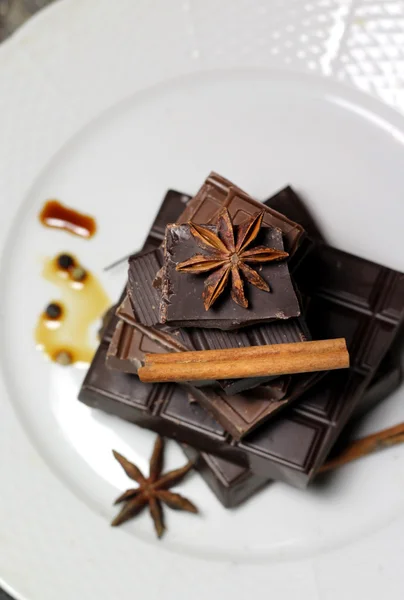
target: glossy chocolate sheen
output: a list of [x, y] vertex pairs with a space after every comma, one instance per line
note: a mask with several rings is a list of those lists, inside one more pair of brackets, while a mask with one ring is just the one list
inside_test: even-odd
[[[214, 223], [221, 208], [225, 207], [228, 209], [234, 225], [238, 225], [250, 216], [255, 214], [263, 208], [263, 204], [255, 200], [231, 182], [212, 171], [196, 195], [188, 203], [184, 211], [176, 222], [180, 224], [192, 221], [198, 224], [209, 224]], [[303, 227], [286, 216], [267, 206], [265, 210], [265, 214], [262, 226], [280, 228], [284, 237], [285, 250], [292, 256], [306, 235]]]
[[[177, 265], [197, 254], [207, 254], [198, 245], [192, 234], [188, 224], [180, 225], [172, 224], [167, 227], [164, 249], [164, 266], [162, 280], [161, 300], [157, 323], [142, 323], [148, 325], [156, 325], [159, 321], [174, 327], [192, 327], [215, 328], [230, 330], [265, 322], [292, 318], [300, 316], [300, 307], [291, 280], [286, 260], [272, 262], [260, 265], [253, 265], [271, 289], [268, 293], [244, 281], [244, 292], [248, 301], [248, 309], [239, 305], [231, 298], [231, 276], [224, 291], [209, 310], [205, 310], [203, 299], [205, 282], [209, 274], [205, 273], [198, 275], [177, 271]], [[263, 246], [283, 251], [284, 247], [281, 230], [263, 226], [254, 242], [254, 247]], [[132, 299], [135, 315], [138, 298], [139, 294]], [[212, 231], [217, 233], [216, 227], [211, 226]]]
[[[181, 446], [186, 456], [195, 462], [196, 469], [219, 500], [227, 508], [234, 508], [247, 500], [256, 493], [269, 484], [271, 480], [251, 472], [251, 470], [211, 454], [201, 452], [185, 444]], [[383, 362], [378, 373], [361, 400], [356, 412], [359, 416], [372, 404], [378, 403], [399, 386], [401, 379], [401, 371], [396, 357], [388, 355]], [[344, 431], [340, 440], [339, 447], [344, 447], [348, 441]]]

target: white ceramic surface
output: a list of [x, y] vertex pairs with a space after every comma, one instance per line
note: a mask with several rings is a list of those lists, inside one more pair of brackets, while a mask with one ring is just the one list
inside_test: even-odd
[[[146, 467], [154, 435], [80, 405], [75, 399], [83, 373], [50, 366], [34, 349], [32, 330], [38, 313], [54, 290], [40, 279], [41, 259], [65, 249], [75, 253], [99, 275], [102, 267], [140, 244], [167, 187], [193, 193], [210, 169], [218, 170], [261, 199], [289, 182], [306, 197], [332, 243], [403, 270], [404, 252], [390, 241], [401, 239], [404, 141], [404, 118], [374, 99], [332, 81], [344, 62], [344, 43], [358, 25], [347, 2], [284, 3], [275, 14], [272, 3], [224, 2], [212, 22], [210, 2], [126, 2], [115, 3], [65, 0], [42, 15], [0, 50], [0, 144], [1, 246], [1, 383], [0, 428], [1, 474], [0, 573], [5, 585], [29, 600], [55, 598], [161, 597], [180, 598], [231, 595], [237, 599], [266, 587], [275, 598], [354, 598], [365, 589], [367, 598], [379, 597], [386, 585], [394, 599], [403, 585], [398, 568], [404, 530], [402, 480], [402, 447], [348, 467], [336, 475], [329, 487], [301, 492], [277, 483], [236, 511], [225, 511], [196, 474], [181, 487], [202, 509], [201, 517], [170, 513], [165, 541], [156, 543], [149, 518], [141, 518], [119, 531], [110, 529], [111, 501], [128, 482], [109, 452], [114, 447]], [[97, 216], [100, 231], [91, 243], [41, 228], [35, 217], [44, 200], [54, 196]], [[403, 419], [402, 394], [398, 393], [376, 411], [366, 426], [371, 430]], [[125, 273], [121, 271], [101, 276], [112, 297], [118, 295]], [[184, 458], [173, 442], [169, 447], [168, 466], [179, 465]], [[318, 72], [324, 76], [292, 72], [291, 65]], [[301, 27], [322, 42], [309, 46]], [[317, 56], [301, 66], [302, 52]], [[314, 17], [316, 25], [303, 24]]]

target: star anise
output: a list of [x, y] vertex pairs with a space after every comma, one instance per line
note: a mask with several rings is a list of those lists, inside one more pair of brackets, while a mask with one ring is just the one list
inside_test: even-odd
[[164, 440], [159, 435], [156, 440], [150, 462], [148, 479], [143, 475], [139, 468], [117, 452], [113, 451], [114, 456], [129, 477], [138, 483], [138, 487], [129, 489], [116, 499], [115, 504], [125, 502], [122, 509], [112, 522], [111, 526], [118, 526], [139, 514], [148, 503], [150, 513], [153, 520], [156, 532], [159, 538], [163, 535], [165, 528], [161, 501], [171, 508], [195, 513], [199, 512], [194, 504], [179, 494], [167, 490], [180, 482], [193, 466], [192, 461], [180, 468], [162, 475], [164, 452]]
[[224, 290], [231, 274], [232, 279], [231, 296], [234, 301], [244, 308], [248, 308], [248, 301], [244, 293], [244, 286], [240, 271], [248, 282], [261, 290], [269, 292], [270, 288], [266, 281], [246, 263], [260, 264], [283, 259], [287, 257], [289, 253], [264, 246], [258, 246], [251, 249], [247, 249], [256, 238], [260, 230], [265, 211], [259, 212], [244, 222], [238, 227], [236, 240], [234, 228], [228, 211], [225, 207], [218, 215], [217, 226], [217, 235], [208, 227], [189, 222], [191, 232], [199, 247], [205, 250], [208, 254], [197, 254], [176, 266], [176, 270], [195, 274], [214, 271], [206, 280], [203, 295], [205, 310], [209, 309]]

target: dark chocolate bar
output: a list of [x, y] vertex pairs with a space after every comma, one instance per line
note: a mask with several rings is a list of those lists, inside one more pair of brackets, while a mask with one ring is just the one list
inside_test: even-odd
[[[234, 303], [227, 294], [224, 302], [219, 303], [218, 308], [213, 307], [208, 311], [204, 311], [202, 300], [202, 295], [204, 280], [195, 275], [195, 281], [190, 281], [185, 274], [176, 273], [177, 278], [176, 294], [185, 300], [187, 304], [195, 303], [199, 306], [192, 313], [191, 309], [187, 309], [181, 304], [181, 310], [178, 314], [178, 324], [186, 323], [187, 327], [180, 327], [184, 330], [194, 327], [200, 329], [197, 313], [204, 328], [226, 330], [226, 333], [237, 327], [239, 322], [244, 318], [244, 325], [261, 327], [265, 324], [265, 320], [271, 319], [271, 325], [280, 321], [289, 321], [291, 317], [300, 316], [300, 308], [291, 282], [286, 264], [280, 263], [275, 263], [264, 266], [262, 270], [269, 279], [273, 281], [274, 289], [272, 293], [268, 293], [251, 286], [249, 297], [252, 305], [252, 309], [245, 309]], [[160, 318], [160, 302], [163, 294], [154, 283], [156, 275], [163, 265], [164, 257], [162, 249], [158, 248], [153, 250], [135, 255], [129, 259], [128, 282], [128, 293], [135, 321], [141, 325], [149, 327], [161, 327]], [[269, 312], [271, 316], [266, 319], [260, 319], [260, 315], [268, 304]], [[181, 322], [180, 316], [181, 312], [191, 317]], [[273, 308], [284, 303], [285, 309]], [[267, 229], [269, 237], [276, 230]], [[171, 322], [165, 327], [173, 327], [175, 322]], [[280, 316], [278, 320], [273, 320], [276, 314]], [[201, 305], [206, 317], [199, 309]], [[212, 336], [220, 332], [213, 331]], [[165, 303], [169, 296], [165, 295]], [[190, 289], [189, 296], [186, 289]], [[234, 316], [229, 318], [230, 313]], [[181, 282], [185, 284], [184, 289]]]
[[213, 387], [192, 388], [192, 393], [196, 399], [224, 428], [234, 439], [239, 441], [249, 435], [266, 421], [278, 412], [293, 403], [300, 398], [323, 377], [323, 373], [300, 374], [292, 377], [283, 376], [276, 379], [269, 384], [258, 386], [253, 389], [229, 396], [222, 391]]
[[[207, 484], [226, 508], [233, 508], [242, 503], [269, 484], [271, 480], [256, 474], [246, 467], [235, 464], [216, 456], [199, 451], [183, 443], [182, 448], [186, 456], [194, 462], [196, 469], [204, 479]], [[401, 364], [397, 355], [389, 353], [383, 361], [378, 371], [355, 410], [353, 417], [360, 418], [371, 408], [394, 392], [401, 385]], [[353, 439], [350, 427], [344, 429], [331, 453], [341, 451]]]
[[[221, 208], [227, 207], [234, 224], [238, 225], [248, 217], [255, 214], [263, 208], [263, 204], [255, 200], [231, 182], [212, 171], [198, 192], [188, 203], [184, 211], [176, 221], [181, 224], [191, 221], [198, 224], [209, 224], [214, 223]], [[267, 206], [265, 210], [265, 215], [263, 221], [263, 226], [277, 228], [281, 230], [284, 237], [285, 250], [292, 256], [298, 248], [305, 236], [305, 231], [301, 225], [293, 221], [286, 216]]]
[[[253, 495], [268, 483], [267, 479], [252, 473], [249, 469], [233, 463], [211, 454], [201, 452], [185, 444], [180, 444], [186, 456], [195, 463], [195, 468], [199, 473], [223, 505], [227, 508], [236, 507]], [[104, 339], [104, 343], [110, 342], [113, 335], [113, 330], [119, 323], [115, 315], [115, 310], [110, 309], [103, 320], [103, 327], [100, 334]], [[187, 395], [189, 403], [197, 404], [193, 395], [189, 391]], [[111, 389], [111, 394], [113, 395], [117, 392]], [[93, 390], [95, 397], [97, 392]]]
[[[198, 465], [202, 475], [221, 501], [227, 506], [234, 505], [245, 499], [266, 483], [267, 479], [252, 473], [247, 467], [234, 466], [228, 461], [203, 453], [199, 453]], [[102, 362], [98, 366], [99, 370], [105, 372], [106, 380], [97, 393], [97, 385], [90, 390], [92, 405], [97, 405], [97, 395], [101, 405], [105, 397], [111, 397], [112, 410], [114, 414], [113, 404], [113, 397], [118, 403], [127, 395], [119, 393], [124, 387], [125, 375], [117, 373], [112, 377]], [[397, 364], [394, 368], [395, 379], [391, 377], [393, 367], [385, 360], [374, 380], [375, 389], [372, 382], [369, 387], [369, 393], [373, 396], [373, 390], [378, 389], [383, 395], [383, 381], [387, 384], [393, 380], [398, 383], [400, 370]], [[198, 414], [194, 414], [194, 419], [188, 420], [195, 425], [195, 417], [197, 429], [203, 428], [204, 418], [204, 410], [198, 411], [198, 407], [193, 403], [193, 410], [199, 412], [200, 419], [198, 424]], [[358, 407], [367, 406], [367, 393], [360, 401]], [[384, 389], [386, 395], [391, 388], [387, 385]], [[217, 461], [221, 465], [218, 472], [215, 466]], [[197, 451], [191, 450], [194, 458]], [[111, 338], [106, 337], [106, 343]], [[233, 496], [233, 489], [237, 490]], [[156, 244], [160, 242], [157, 237]], [[115, 327], [110, 327], [111, 332]], [[86, 386], [84, 393], [88, 391]], [[175, 201], [175, 196], [171, 199]], [[214, 423], [212, 425], [214, 432]]]
[[[210, 453], [217, 454], [228, 460], [250, 467], [252, 471], [265, 477], [284, 480], [295, 486], [304, 487], [316, 473], [365, 390], [392, 342], [403, 319], [404, 278], [402, 274], [321, 244], [305, 261], [308, 279], [316, 275], [317, 283], [311, 282], [312, 293], [309, 312], [316, 315], [323, 337], [345, 337], [350, 351], [352, 366], [349, 370], [334, 372], [326, 376], [300, 400], [299, 404], [288, 408], [239, 442], [229, 436], [200, 406], [191, 409], [184, 389], [168, 384], [144, 385], [135, 377], [104, 368], [107, 344], [101, 345], [84, 382], [79, 398], [84, 402], [93, 405]], [[117, 394], [110, 393], [116, 387]]]
[[[155, 254], [146, 254], [136, 264], [136, 271], [133, 275], [134, 287], [138, 289], [142, 301], [137, 305], [138, 321], [134, 320], [133, 309], [128, 308], [130, 303], [121, 306], [119, 316], [131, 324], [140, 322], [153, 323], [159, 319], [158, 308], [160, 300], [160, 291], [154, 287], [153, 282], [156, 272], [162, 264], [162, 253], [159, 248]], [[234, 346], [232, 341], [226, 341], [231, 333], [210, 332], [207, 337], [198, 329], [194, 336], [192, 329], [174, 330], [160, 326], [153, 329], [142, 329], [151, 337], [157, 340], [168, 350], [179, 351], [201, 349], [234, 347], [239, 345], [239, 339], [234, 338]], [[303, 320], [299, 318], [299, 326], [302, 331], [295, 334], [296, 325], [292, 323], [292, 332], [288, 333], [289, 325], [280, 327], [269, 338], [264, 331], [264, 340], [260, 342], [261, 332], [251, 327], [251, 341], [246, 340], [244, 335], [240, 336], [241, 344], [245, 346], [258, 344], [302, 341], [311, 339]], [[157, 241], [155, 246], [161, 241], [162, 237], [164, 218], [171, 218], [175, 220], [175, 210], [172, 206], [170, 211], [167, 204], [170, 200], [175, 204], [179, 212], [184, 206], [178, 197], [186, 198], [185, 194], [176, 193], [171, 190], [167, 195], [161, 207], [161, 219], [158, 225], [154, 224], [152, 228], [159, 233], [152, 238]], [[249, 378], [229, 381], [220, 381], [218, 385], [230, 395], [236, 394], [270, 380], [270, 378]], [[198, 208], [198, 215], [204, 215], [209, 208], [211, 214], [213, 209], [216, 205], [210, 195], [202, 197], [203, 210]], [[286, 219], [285, 231], [294, 231], [296, 235], [296, 240], [304, 237], [300, 225], [296, 230], [291, 220]], [[248, 205], [256, 211], [257, 204], [263, 206], [250, 198]], [[225, 198], [218, 183], [218, 198]], [[122, 366], [130, 367], [129, 361], [125, 359]], [[294, 194], [291, 188], [287, 188], [286, 196], [290, 194]], [[272, 341], [275, 335], [279, 340]]]
[[[211, 173], [195, 197], [188, 203], [184, 212], [177, 219], [177, 223], [186, 223], [190, 220], [200, 224], [208, 224], [214, 222], [219, 211], [223, 207], [227, 207], [236, 227], [248, 217], [265, 208], [263, 227], [280, 229], [282, 231], [285, 250], [292, 256], [305, 236], [304, 230], [301, 226], [274, 210], [253, 199], [233, 184], [215, 173]], [[130, 261], [128, 277], [128, 292], [136, 318], [142, 325], [153, 326], [160, 322], [160, 312], [150, 308], [149, 303], [145, 303], [140, 288], [142, 277], [154, 278], [162, 266], [163, 258], [161, 254], [147, 256], [142, 260], [135, 258]], [[159, 306], [160, 298], [160, 290], [154, 287], [154, 291], [147, 300], [151, 302], [151, 307]], [[253, 300], [265, 295], [263, 291], [249, 289], [249, 293], [254, 295]], [[239, 307], [232, 310], [243, 311], [239, 318], [246, 318], [245, 310]], [[207, 322], [212, 313], [205, 317], [205, 327], [213, 326]], [[268, 265], [264, 268], [282, 268], [278, 265]], [[216, 320], [216, 327], [226, 328], [224, 321], [221, 326]]]
[[[220, 297], [209, 310], [205, 310], [203, 299], [204, 288], [206, 279], [209, 274], [204, 273], [197, 275], [177, 271], [177, 265], [197, 254], [204, 254], [192, 234], [189, 224], [180, 225], [172, 224], [167, 227], [164, 249], [163, 283], [161, 293], [160, 309], [153, 324], [149, 319], [146, 325], [155, 325], [159, 322], [165, 323], [173, 327], [199, 327], [229, 330], [275, 320], [289, 319], [300, 315], [300, 307], [291, 280], [286, 260], [264, 263], [259, 268], [259, 274], [270, 287], [270, 292], [264, 291], [245, 281], [244, 292], [248, 301], [248, 308], [239, 305], [232, 298], [230, 291], [230, 281]], [[254, 247], [263, 246], [283, 251], [282, 233], [279, 229], [263, 227], [254, 241]], [[142, 322], [135, 309], [142, 297], [140, 288], [133, 285], [130, 265], [129, 272], [129, 288], [136, 318]], [[217, 234], [217, 227], [209, 226], [213, 232]], [[133, 261], [140, 260], [134, 257]]]
[[[198, 349], [235, 347], [231, 344], [254, 345], [264, 343], [274, 343], [302, 341], [311, 339], [303, 319], [299, 319], [299, 324], [290, 323], [290, 325], [279, 327], [272, 330], [272, 336], [268, 337], [266, 329], [263, 334], [265, 340], [261, 342], [261, 333], [252, 328], [249, 340], [244, 333], [239, 337], [229, 333], [212, 332], [209, 340], [203, 332], [194, 332], [190, 329], [181, 331], [175, 330], [161, 326], [155, 329], [141, 329], [153, 339], [157, 340], [169, 351], [175, 350], [180, 351]], [[170, 220], [175, 221], [178, 215], [183, 211], [184, 203], [189, 196], [169, 189], [164, 199], [146, 242], [144, 250], [159, 247], [164, 236], [165, 226]], [[249, 378], [234, 380], [222, 380], [217, 384], [229, 394], [236, 394], [270, 380], [272, 378]], [[150, 306], [156, 306], [155, 302], [160, 301], [160, 294], [153, 286], [153, 279], [150, 275], [149, 265], [150, 259], [147, 257], [141, 266], [141, 277], [146, 278], [149, 292], [147, 301]], [[132, 307], [129, 301], [124, 301], [119, 308], [119, 316], [131, 324], [135, 323]], [[130, 360], [127, 355], [120, 366], [129, 372], [136, 372], [136, 367], [130, 364]], [[112, 356], [109, 362], [111, 367], [114, 360]], [[119, 367], [116, 362], [113, 367]]]
[[[186, 456], [195, 463], [195, 468], [225, 507], [232, 508], [242, 503], [269, 484], [271, 480], [256, 474], [246, 467], [235, 464], [216, 456], [199, 451], [183, 443], [182, 448]], [[389, 353], [383, 361], [378, 371], [355, 410], [353, 415], [355, 419], [363, 416], [374, 406], [390, 395], [400, 386], [402, 378], [401, 371], [401, 364], [397, 355]], [[344, 429], [337, 442], [336, 454], [344, 448], [353, 437], [349, 427]], [[331, 451], [334, 455], [335, 445]]]
[[108, 349], [106, 360], [106, 364], [109, 368], [118, 370], [126, 373], [137, 374], [138, 370], [142, 365], [146, 353], [165, 353], [166, 349], [147, 336], [139, 330], [122, 320], [119, 320], [113, 333]]
[[[361, 416], [386, 397], [395, 391], [400, 385], [402, 378], [402, 368], [399, 348], [392, 348], [383, 360], [374, 377], [361, 400], [355, 409], [352, 416], [355, 417]], [[320, 228], [305, 204], [292, 188], [288, 186], [275, 195], [269, 198], [266, 203], [279, 212], [283, 212], [286, 216], [302, 225], [308, 235], [305, 239], [305, 243], [309, 240], [316, 242], [324, 242], [325, 240]]]
[[313, 215], [307, 208], [307, 207], [298, 194], [294, 191], [292, 187], [287, 186], [276, 194], [270, 197], [265, 203], [267, 205], [279, 212], [280, 212], [292, 220], [300, 224], [310, 239], [317, 242], [322, 241], [326, 241], [323, 236], [322, 232]]
[[271, 481], [264, 477], [252, 473], [249, 469], [208, 453], [200, 452], [188, 445], [182, 444], [181, 446], [188, 459], [193, 461], [196, 469], [223, 505], [227, 508], [233, 508], [238, 506], [266, 486]]
[[[121, 319], [142, 332], [168, 351], [178, 351], [216, 349], [253, 346], [267, 344], [288, 343], [311, 340], [310, 335], [303, 318], [294, 319], [250, 327], [237, 332], [191, 328], [174, 329], [168, 326], [148, 327], [141, 325], [136, 321], [130, 302], [125, 298], [117, 310], [117, 314]], [[126, 372], [137, 373], [140, 356], [137, 352], [132, 366], [130, 360], [130, 352], [136, 350], [136, 345], [129, 342], [130, 332], [126, 329], [127, 342], [118, 342], [111, 352], [114, 356], [114, 368], [120, 368]], [[233, 395], [266, 382], [272, 378], [256, 377], [232, 380], [222, 380], [217, 382], [218, 386], [229, 395]], [[123, 359], [120, 367], [115, 359], [120, 357]], [[147, 293], [146, 283], [143, 287], [143, 292]], [[113, 362], [108, 360], [111, 367]]]
[[[195, 467], [224, 506], [229, 507], [234, 507], [239, 505], [265, 486], [270, 480], [254, 473], [247, 467], [243, 467], [211, 454], [199, 451], [187, 445], [182, 445], [183, 449], [188, 458], [195, 461]], [[368, 391], [360, 401], [358, 409], [362, 407], [366, 410], [373, 401], [367, 398], [368, 392], [372, 397], [376, 391], [383, 396], [378, 397], [379, 401], [392, 391], [391, 385], [391, 373], [399, 371], [396, 361], [394, 359], [394, 366], [388, 362], [394, 357], [386, 358], [386, 362], [380, 367], [380, 375], [375, 377], [375, 389], [371, 383]], [[118, 376], [118, 383], [113, 388], [111, 379], [108, 385], [108, 370], [105, 388], [99, 397], [102, 405], [104, 395], [120, 398], [117, 390], [124, 390], [125, 375]], [[198, 405], [190, 406], [196, 418], [201, 417], [199, 422], [202, 426], [204, 412], [199, 410]], [[94, 405], [97, 401], [97, 386], [91, 390]], [[383, 381], [390, 382], [388, 386], [383, 389], [381, 385]], [[98, 369], [106, 371], [105, 366], [100, 364]], [[191, 395], [187, 394], [188, 403]], [[398, 383], [398, 377], [395, 378], [396, 384]], [[108, 335], [104, 341], [108, 342]], [[123, 393], [123, 398], [127, 395]]]
[[[293, 402], [324, 376], [323, 372], [290, 376], [278, 377], [268, 384], [259, 386], [251, 390], [229, 396], [220, 389], [205, 386], [201, 392], [193, 385], [189, 387], [190, 392], [207, 411], [211, 413], [224, 428], [229, 433], [237, 440], [248, 434], [281, 409]], [[108, 367], [135, 374], [140, 366], [144, 363], [145, 352], [156, 353], [164, 352], [164, 348], [156, 341], [151, 339], [144, 333], [122, 320], [118, 325], [113, 336], [108, 349], [106, 363]]]
[[183, 211], [187, 204], [190, 200], [192, 196], [173, 190], [168, 190], [164, 198], [151, 228], [142, 248], [142, 252], [156, 248], [161, 245], [164, 240], [166, 226], [167, 224], [176, 222], [179, 216]]
[[[280, 408], [286, 404], [286, 397], [284, 402], [272, 403], [267, 406], [265, 412], [261, 413], [257, 408], [260, 402], [250, 403], [248, 411], [246, 413], [246, 399], [241, 399], [240, 402], [235, 402], [233, 407], [232, 398], [227, 399], [219, 394], [205, 390], [205, 393], [198, 394], [200, 402], [211, 411], [222, 424], [224, 428], [233, 434], [236, 438], [240, 438], [247, 432], [273, 413], [272, 408]], [[283, 200], [289, 210], [297, 206], [299, 201], [297, 196], [289, 188], [288, 193], [281, 193], [277, 196], [283, 195]], [[299, 395], [293, 396], [293, 391], [288, 398], [290, 402]], [[306, 210], [306, 222], [308, 221], [307, 212]]]
[[354, 411], [352, 417], [355, 418], [360, 418], [400, 387], [402, 380], [402, 371], [401, 358], [398, 349], [392, 349], [383, 360], [376, 374], [369, 385], [363, 397]]

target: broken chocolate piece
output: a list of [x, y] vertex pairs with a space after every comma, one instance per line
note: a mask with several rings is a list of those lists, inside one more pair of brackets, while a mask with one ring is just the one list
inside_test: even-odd
[[[117, 309], [118, 316], [162, 346], [168, 351], [180, 352], [190, 350], [198, 350], [219, 349], [256, 346], [268, 344], [291, 343], [310, 340], [310, 335], [302, 317], [245, 328], [240, 331], [225, 331], [196, 328], [184, 328], [176, 329], [165, 326], [153, 327], [147, 327], [139, 324], [136, 320], [130, 303], [126, 298]], [[232, 395], [270, 381], [273, 377], [250, 377], [242, 379], [221, 380], [216, 383], [228, 394]], [[130, 345], [123, 345], [121, 356], [124, 360], [119, 367], [116, 362], [114, 367], [131, 373], [137, 373], [138, 366], [132, 368], [127, 360]], [[147, 297], [148, 292], [147, 281], [142, 287], [143, 294]]]
[[[231, 292], [227, 289], [209, 309], [205, 310], [203, 299], [206, 289], [206, 275], [179, 272], [177, 266], [194, 254], [202, 255], [189, 225], [172, 225], [167, 228], [164, 255], [163, 282], [160, 309], [160, 314], [156, 314], [152, 323], [150, 319], [145, 325], [156, 325], [160, 321], [174, 327], [199, 327], [229, 330], [275, 320], [285, 320], [300, 315], [300, 307], [290, 277], [286, 261], [262, 263], [259, 268], [259, 277], [271, 288], [269, 292], [249, 284], [245, 285], [245, 296], [248, 302], [248, 308], [234, 302]], [[271, 248], [283, 252], [282, 234], [278, 229], [262, 228], [255, 241], [257, 246]], [[140, 316], [136, 312], [141, 293], [141, 286], [135, 286], [135, 279], [131, 274], [129, 291], [135, 315], [142, 324]], [[212, 234], [217, 231], [215, 227], [211, 227]]]
[[[196, 195], [188, 202], [184, 211], [175, 222], [182, 224], [191, 221], [198, 224], [211, 224], [216, 222], [217, 216], [222, 208], [227, 208], [235, 225], [241, 224], [247, 217], [255, 214], [263, 208], [263, 204], [255, 200], [231, 182], [218, 174], [211, 172]], [[263, 227], [277, 228], [281, 230], [284, 238], [285, 249], [291, 256], [295, 253], [305, 236], [304, 227], [266, 205], [263, 223]]]

